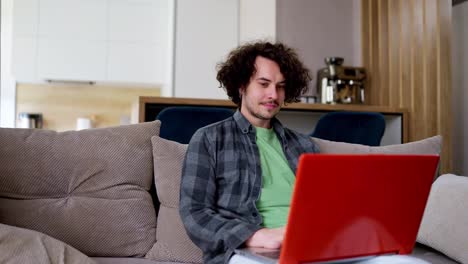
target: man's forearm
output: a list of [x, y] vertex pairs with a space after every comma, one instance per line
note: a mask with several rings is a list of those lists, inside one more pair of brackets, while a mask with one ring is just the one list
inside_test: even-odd
[[247, 239], [260, 229], [260, 227], [254, 224], [249, 223], [240, 219], [233, 219], [226, 218], [219, 214], [209, 209], [204, 208], [200, 210], [194, 210], [193, 207], [191, 211], [181, 209], [181, 215], [187, 232], [195, 244], [200, 247], [204, 251], [211, 251], [233, 249], [237, 248], [246, 242]]

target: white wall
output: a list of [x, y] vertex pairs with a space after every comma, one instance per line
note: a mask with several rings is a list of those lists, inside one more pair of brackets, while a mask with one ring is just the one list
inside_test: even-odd
[[462, 175], [468, 175], [468, 105], [468, 77], [467, 73], [468, 65], [468, 2], [453, 6], [452, 13], [453, 36], [452, 47], [452, 61], [453, 115], [453, 163], [454, 173]]
[[15, 82], [13, 77], [11, 74], [11, 56], [12, 44], [13, 4], [13, 0], [1, 0], [1, 70], [0, 99], [0, 127], [14, 127], [15, 123], [15, 107], [16, 95]]
[[221, 61], [224, 60], [229, 51], [237, 46], [239, 42], [239, 0], [178, 0], [176, 6], [175, 60], [174, 97], [205, 98], [210, 98], [227, 99], [227, 95], [223, 89], [218, 88], [219, 85], [216, 79], [216, 64]]
[[240, 33], [240, 43], [261, 39], [265, 40], [274, 41], [276, 40], [276, 0], [240, 0]]
[[331, 56], [338, 56], [344, 58], [344, 65], [351, 66], [362, 66], [361, 43], [361, 29], [360, 0], [277, 0], [277, 39], [295, 48], [306, 65], [312, 72], [314, 79], [312, 82], [310, 94], [314, 96], [315, 92], [316, 74], [319, 69], [325, 67], [324, 58]]

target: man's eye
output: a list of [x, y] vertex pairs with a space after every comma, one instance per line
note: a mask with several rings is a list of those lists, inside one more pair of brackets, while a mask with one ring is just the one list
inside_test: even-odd
[[265, 88], [268, 87], [268, 83], [260, 83], [261, 86]]

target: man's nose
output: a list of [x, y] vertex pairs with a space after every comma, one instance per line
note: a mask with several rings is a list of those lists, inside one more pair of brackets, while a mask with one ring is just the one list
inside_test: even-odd
[[268, 93], [269, 98], [273, 99], [277, 99], [278, 97], [278, 92], [275, 86], [273, 85], [271, 85], [268, 90], [269, 95]]

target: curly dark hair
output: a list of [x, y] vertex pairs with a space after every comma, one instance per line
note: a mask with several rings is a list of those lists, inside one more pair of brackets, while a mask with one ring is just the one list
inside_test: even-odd
[[239, 87], [245, 87], [249, 84], [251, 76], [255, 73], [255, 61], [258, 56], [264, 57], [274, 61], [278, 64], [281, 72], [285, 79], [285, 103], [298, 102], [301, 95], [307, 91], [309, 87], [309, 83], [312, 79], [309, 71], [299, 59], [297, 53], [291, 48], [283, 44], [266, 42], [260, 42], [248, 43], [237, 48], [229, 53], [226, 61], [217, 64], [217, 68], [218, 72], [216, 77], [220, 84], [220, 87], [225, 89], [229, 97], [236, 105], [240, 106], [241, 100], [239, 93]]

